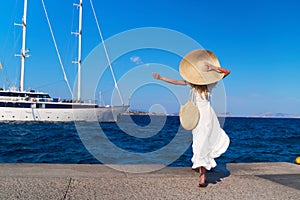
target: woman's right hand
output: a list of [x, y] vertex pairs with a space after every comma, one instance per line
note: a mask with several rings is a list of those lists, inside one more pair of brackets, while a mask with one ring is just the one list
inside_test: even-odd
[[182, 80], [178, 80], [170, 78], [165, 77], [160, 75], [157, 73], [153, 72], [152, 74], [153, 78], [166, 82], [177, 85], [187, 85], [186, 81]]
[[161, 78], [161, 76], [157, 73], [153, 72], [155, 73], [152, 73], [153, 78], [160, 80]]

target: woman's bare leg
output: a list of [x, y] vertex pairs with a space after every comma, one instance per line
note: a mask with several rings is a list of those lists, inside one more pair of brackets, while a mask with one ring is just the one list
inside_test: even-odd
[[205, 187], [206, 183], [206, 168], [201, 166], [200, 169], [200, 178], [199, 187]]

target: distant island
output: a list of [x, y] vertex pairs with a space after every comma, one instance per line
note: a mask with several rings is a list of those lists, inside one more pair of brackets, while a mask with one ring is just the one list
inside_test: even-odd
[[283, 113], [275, 113], [267, 112], [265, 113], [261, 113], [253, 115], [246, 116], [249, 117], [265, 118], [300, 118], [300, 116], [298, 115], [289, 114]]
[[125, 115], [148, 115], [163, 116], [178, 116], [178, 112], [177, 114], [167, 114], [163, 113], [149, 112], [140, 111], [132, 110], [128, 110], [124, 113], [122, 114]]
[[[238, 117], [257, 118], [300, 118], [300, 116], [298, 115], [289, 114], [281, 113], [274, 113], [268, 112], [256, 114], [250, 115], [244, 115], [246, 116], [238, 115], [240, 116], [235, 115], [230, 112], [225, 112], [227, 113], [217, 113], [217, 116], [220, 117]], [[134, 110], [129, 110], [122, 114], [125, 115], [142, 115], [161, 116], [179, 116], [179, 113], [167, 114], [163, 113], [149, 112]]]

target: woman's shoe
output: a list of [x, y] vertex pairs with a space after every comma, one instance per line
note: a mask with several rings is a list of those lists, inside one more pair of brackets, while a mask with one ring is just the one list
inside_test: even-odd
[[203, 183], [199, 183], [198, 187], [207, 187], [208, 183], [205, 179], [205, 182]]
[[[205, 179], [204, 183], [200, 183], [199, 182], [198, 187], [207, 187], [208, 184], [207, 183], [206, 176]], [[203, 174], [201, 172], [200, 177], [200, 179]]]

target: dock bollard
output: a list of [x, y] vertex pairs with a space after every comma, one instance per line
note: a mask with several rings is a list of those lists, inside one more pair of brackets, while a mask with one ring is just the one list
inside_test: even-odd
[[296, 164], [300, 165], [300, 156], [295, 159], [295, 164]]

